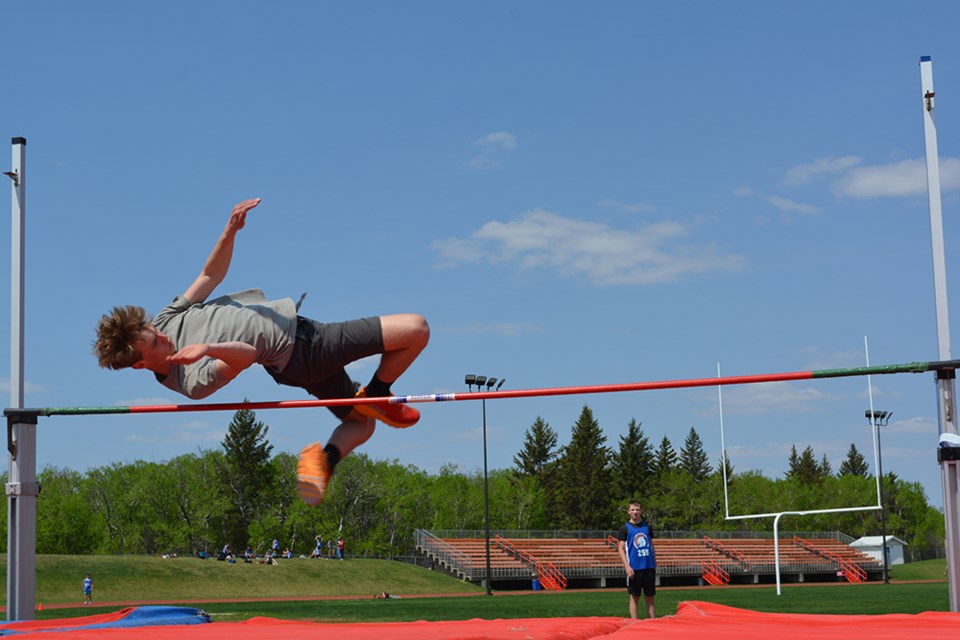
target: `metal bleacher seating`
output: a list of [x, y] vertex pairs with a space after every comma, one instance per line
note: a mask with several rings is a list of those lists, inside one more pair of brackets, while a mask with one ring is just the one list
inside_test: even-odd
[[[538, 580], [549, 587], [563, 588], [571, 580], [586, 586], [606, 586], [606, 578], [623, 578], [623, 567], [617, 551], [617, 539], [609, 532], [500, 532], [491, 535], [490, 548], [491, 581], [511, 581]], [[774, 540], [769, 538], [705, 536], [689, 533], [681, 537], [656, 537], [657, 577], [697, 583], [760, 582], [777, 570]], [[862, 581], [879, 566], [877, 562], [840, 539], [841, 534], [805, 534], [809, 537], [793, 535], [779, 540], [779, 572], [803, 576], [820, 576], [822, 580], [842, 576], [851, 581]], [[417, 548], [444, 569], [465, 580], [478, 581], [486, 577], [486, 542], [481, 532], [431, 532], [417, 530]]]

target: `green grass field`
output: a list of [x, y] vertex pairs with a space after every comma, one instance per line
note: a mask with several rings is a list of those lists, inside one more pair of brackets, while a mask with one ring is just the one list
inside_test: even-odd
[[[47, 605], [37, 618], [67, 617], [116, 610], [118, 605], [82, 607], [81, 580], [88, 571], [93, 577], [95, 603], [168, 601], [204, 609], [216, 620], [241, 620], [256, 616], [327, 621], [401, 621], [627, 615], [627, 594], [621, 589], [562, 592], [498, 592], [492, 597], [485, 596], [482, 589], [447, 576], [399, 562], [356, 559], [343, 561], [295, 559], [272, 566], [239, 563], [233, 565], [210, 560], [104, 556], [39, 556], [37, 563], [37, 602]], [[872, 614], [949, 611], [948, 588], [944, 578], [944, 560], [913, 563], [895, 568], [891, 585], [871, 584], [784, 585], [779, 597], [774, 586], [746, 587], [661, 588], [656, 596], [659, 615], [673, 614], [681, 601], [700, 600], [754, 610], [790, 613]], [[403, 596], [398, 599], [373, 599], [383, 590]], [[318, 600], [353, 595], [352, 599]], [[277, 600], [244, 601], [269, 597]], [[934, 580], [923, 583], [909, 581]]]
[[421, 569], [405, 563], [382, 560], [353, 559], [344, 561], [299, 559], [281, 560], [274, 566], [238, 561], [235, 565], [210, 559], [202, 560], [191, 557], [169, 559], [131, 556], [73, 556], [45, 555], [37, 557], [37, 601], [46, 604], [76, 603], [81, 601], [81, 583], [86, 572], [93, 576], [95, 600], [102, 602], [168, 600], [316, 597], [321, 596], [371, 596], [384, 590], [401, 593], [478, 593], [479, 588], [439, 573]]

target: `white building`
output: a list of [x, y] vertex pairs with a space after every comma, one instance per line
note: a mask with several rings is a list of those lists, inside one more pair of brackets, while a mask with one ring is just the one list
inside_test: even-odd
[[[859, 550], [874, 558], [879, 562], [883, 563], [883, 558], [881, 554], [881, 548], [882, 536], [864, 536], [851, 543], [850, 546]], [[904, 547], [908, 544], [895, 536], [889, 535], [886, 536], [887, 546], [887, 562], [888, 566], [900, 564], [904, 564]]]

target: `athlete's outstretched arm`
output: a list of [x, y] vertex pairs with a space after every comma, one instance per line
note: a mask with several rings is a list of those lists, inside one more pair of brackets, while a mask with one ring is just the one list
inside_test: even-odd
[[224, 229], [207, 259], [202, 271], [197, 278], [182, 295], [193, 303], [203, 302], [224, 279], [229, 269], [232, 257], [236, 232], [244, 228], [246, 213], [260, 203], [260, 198], [246, 200], [235, 205]]

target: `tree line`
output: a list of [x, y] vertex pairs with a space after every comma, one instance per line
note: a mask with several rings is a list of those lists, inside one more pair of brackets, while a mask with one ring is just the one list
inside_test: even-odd
[[[250, 545], [262, 554], [276, 537], [296, 554], [309, 555], [317, 538], [345, 537], [349, 553], [384, 556], [413, 554], [415, 529], [482, 529], [484, 525], [483, 473], [447, 464], [434, 474], [396, 460], [374, 460], [358, 452], [341, 461], [323, 505], [314, 509], [299, 501], [296, 490], [296, 456], [285, 453], [272, 454], [267, 427], [249, 410], [235, 412], [220, 448], [182, 455], [162, 463], [140, 461], [99, 466], [85, 472], [48, 466], [37, 474], [42, 490], [37, 503], [37, 553], [151, 554], [213, 552], [228, 543], [238, 550]], [[756, 471], [736, 472], [729, 458], [711, 463], [696, 429], [691, 427], [679, 452], [665, 435], [655, 448], [636, 420], [631, 419], [626, 432], [612, 448], [588, 405], [584, 405], [566, 445], [560, 446], [557, 432], [539, 417], [525, 432], [523, 447], [513, 458], [514, 467], [489, 472], [490, 516], [492, 529], [615, 530], [623, 523], [626, 501], [637, 497], [644, 504], [647, 516], [657, 530], [740, 531], [770, 532], [771, 519], [725, 521], [723, 483], [726, 478], [731, 514], [751, 514], [876, 504], [876, 481], [854, 444], [835, 474], [825, 455], [818, 459], [812, 448], [792, 450], [785, 478], [771, 479]], [[929, 504], [922, 486], [888, 473], [883, 478], [887, 530], [920, 551], [943, 546], [944, 515]], [[840, 531], [855, 536], [880, 534], [879, 510], [795, 517], [786, 516], [780, 528], [811, 531]], [[6, 513], [1, 514], [0, 525], [6, 532]]]

